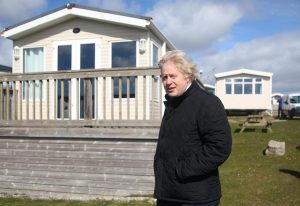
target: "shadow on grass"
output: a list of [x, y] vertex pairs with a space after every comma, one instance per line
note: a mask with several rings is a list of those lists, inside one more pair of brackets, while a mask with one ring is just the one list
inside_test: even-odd
[[294, 171], [295, 170], [283, 169], [279, 169], [279, 171], [285, 173], [289, 174], [298, 178], [300, 178], [300, 172]]

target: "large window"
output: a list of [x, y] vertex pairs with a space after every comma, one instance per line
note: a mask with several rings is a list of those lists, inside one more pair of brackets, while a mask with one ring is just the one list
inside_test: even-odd
[[[43, 47], [38, 47], [36, 48], [25, 48], [23, 51], [23, 71], [24, 73], [37, 72], [41, 72], [43, 71], [44, 63], [44, 51]], [[29, 94], [26, 93], [25, 82], [23, 82], [23, 98], [27, 97], [28, 96], [30, 100], [33, 100], [33, 86], [34, 88], [35, 98], [40, 100], [40, 90], [41, 84], [42, 83], [38, 82], [29, 81], [28, 84], [29, 90]]]
[[260, 78], [252, 78], [244, 77], [240, 77], [238, 78], [231, 78], [225, 79], [225, 93], [228, 94], [244, 94], [248, 95], [253, 94], [262, 94], [262, 79]]
[[[131, 41], [127, 42], [113, 42], [112, 45], [112, 68], [129, 67], [136, 67], [136, 42], [134, 41]], [[135, 78], [137, 77], [129, 77], [129, 81], [127, 84], [127, 77], [122, 77], [121, 80], [121, 84], [119, 84], [119, 78], [114, 78], [114, 98], [116, 98], [120, 97], [119, 92], [120, 85], [122, 87], [121, 92], [121, 97], [126, 99], [127, 95], [127, 85], [129, 88], [129, 94], [130, 98], [134, 98], [135, 96]]]
[[152, 46], [152, 66], [158, 66], [158, 62], [159, 56], [158, 57], [159, 54], [159, 50], [157, 46], [153, 43]]

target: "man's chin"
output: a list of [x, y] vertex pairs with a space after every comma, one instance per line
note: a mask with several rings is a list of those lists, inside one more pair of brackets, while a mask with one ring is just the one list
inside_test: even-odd
[[168, 96], [171, 97], [176, 97], [179, 96], [175, 93], [168, 93]]

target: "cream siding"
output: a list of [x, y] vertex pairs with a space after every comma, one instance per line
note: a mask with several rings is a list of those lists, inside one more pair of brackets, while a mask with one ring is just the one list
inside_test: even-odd
[[[157, 44], [161, 42], [152, 34], [149, 35], [149, 31], [132, 27], [126, 27], [121, 25], [111, 24], [79, 18], [75, 18], [67, 21], [32, 34], [21, 39], [14, 41], [14, 45], [21, 48], [21, 58], [13, 61], [13, 73], [23, 73], [23, 48], [44, 47], [44, 67], [43, 71], [56, 71], [56, 47], [59, 42], [70, 41], [78, 41], [93, 40], [99, 42], [100, 52], [99, 51], [100, 57], [96, 57], [96, 60], [99, 61], [100, 68], [111, 68], [111, 42], [122, 41], [137, 41], [137, 67], [150, 66], [151, 58], [151, 50], [149, 39], [150, 35], [150, 40], [154, 39]], [[127, 119], [127, 104], [122, 100], [123, 104], [120, 104], [119, 99], [113, 99], [111, 95], [111, 79], [106, 77], [106, 103], [105, 114], [101, 113], [103, 112], [103, 102], [97, 102], [98, 106], [97, 117], [100, 119], [105, 117], [108, 119]], [[136, 99], [130, 99], [130, 112], [129, 119], [135, 119], [136, 104], [135, 101], [137, 101], [137, 107], [139, 115], [138, 119], [150, 119], [150, 103], [151, 99], [150, 90], [144, 91], [143, 87], [137, 87]], [[146, 38], [147, 40], [147, 48], [145, 53], [139, 53], [139, 39]], [[138, 77], [138, 85], [142, 85], [145, 81], [148, 86], [147, 88], [151, 88], [151, 78], [147, 77], [144, 81], [144, 77]], [[54, 100], [54, 82], [50, 80], [50, 85], [51, 89], [49, 94], [50, 100]], [[54, 101], [50, 101], [50, 119], [54, 118], [55, 111], [54, 108]], [[33, 119], [32, 112], [32, 101], [29, 101], [29, 119]], [[26, 111], [25, 100], [23, 100], [23, 105], [22, 109], [23, 117], [26, 117], [27, 109]], [[73, 28], [80, 28], [80, 32], [76, 34], [73, 33]], [[72, 114], [72, 119], [76, 119], [78, 115], [75, 110]], [[42, 119], [46, 119], [47, 115], [45, 110], [43, 110]], [[103, 84], [103, 80], [99, 79], [98, 83], [99, 85]], [[39, 106], [37, 101], [35, 109], [39, 111]], [[96, 95], [102, 95], [103, 91], [98, 91]], [[45, 104], [45, 98], [43, 98], [43, 104]], [[158, 45], [161, 50], [162, 45]], [[74, 83], [72, 83], [72, 87], [75, 87]], [[146, 100], [146, 105], [144, 102], [144, 97]]]
[[[247, 75], [243, 74], [244, 75], [238, 75], [222, 77], [216, 79], [216, 95], [220, 98], [224, 105], [225, 109], [230, 110], [267, 110], [271, 109], [271, 90], [272, 86], [271, 84], [272, 80], [271, 77], [267, 77], [251, 75]], [[262, 93], [260, 94], [226, 94], [225, 85], [225, 79], [230, 78], [238, 78], [240, 77], [261, 78], [262, 80]]]

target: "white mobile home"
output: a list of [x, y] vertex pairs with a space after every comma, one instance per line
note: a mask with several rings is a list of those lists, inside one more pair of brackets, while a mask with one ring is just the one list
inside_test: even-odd
[[[159, 107], [160, 100], [163, 95], [158, 72], [150, 72], [164, 53], [175, 48], [154, 25], [151, 17], [141, 16], [118, 12], [86, 7], [70, 3], [63, 7], [8, 28], [1, 32], [1, 36], [12, 40], [14, 48], [12, 73], [25, 74], [44, 73], [45, 75], [39, 79], [18, 77], [15, 78], [23, 81], [21, 86], [19, 81], [15, 82], [17, 90], [22, 89], [23, 95], [18, 102], [15, 118], [26, 119], [36, 120], [34, 113], [42, 119], [49, 119], [53, 120], [67, 118], [72, 120], [83, 119], [86, 111], [92, 111], [88, 119], [117, 120], [150, 119], [150, 115], [161, 113], [162, 110], [152, 110]], [[86, 108], [85, 87], [84, 77], [93, 78], [90, 83], [93, 92], [86, 97], [90, 97], [92, 108]], [[127, 75], [122, 71], [118, 68], [127, 68]], [[139, 72], [134, 68], [145, 68]], [[7, 78], [2, 81], [9, 81]], [[58, 78], [54, 78], [58, 74]]]
[[257, 112], [272, 109], [271, 103], [272, 87], [272, 78], [273, 74], [271, 73], [253, 70], [245, 69], [239, 69], [215, 74], [216, 82], [216, 95], [220, 98], [224, 105], [227, 111], [248, 111]]
[[128, 198], [138, 195], [152, 195], [154, 186], [153, 169], [153, 158], [156, 145], [157, 135], [163, 111], [163, 89], [160, 79], [160, 71], [156, 64], [164, 53], [175, 48], [154, 25], [151, 18], [124, 13], [86, 7], [73, 4], [68, 5], [3, 30], [0, 36], [13, 41], [13, 74], [0, 74], [0, 138], [1, 157], [7, 163], [1, 168], [7, 172], [0, 174], [0, 193], [10, 195], [23, 195], [33, 198], [69, 199]]

